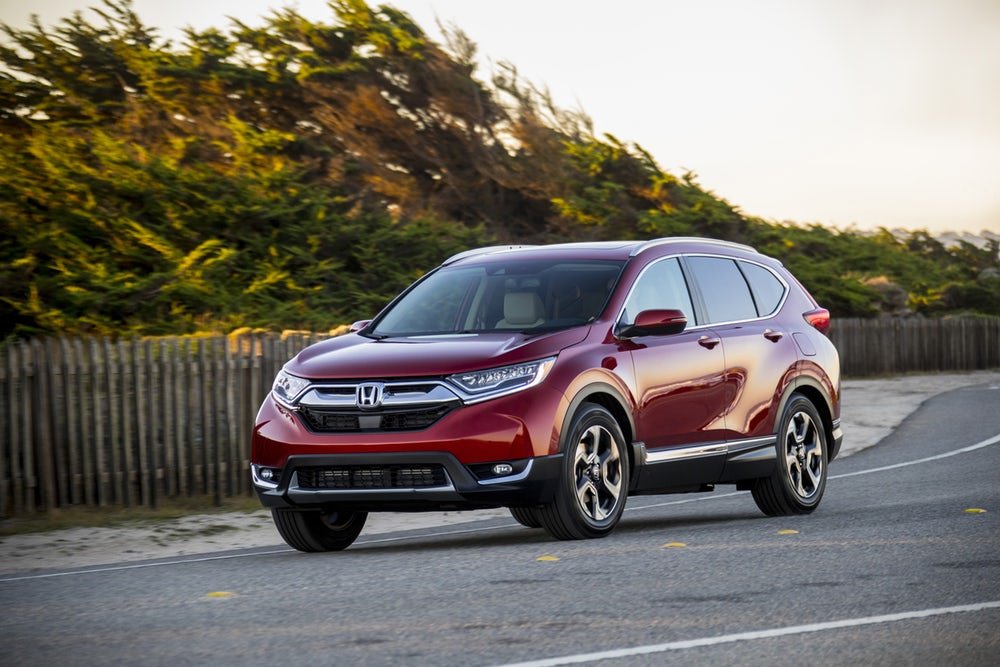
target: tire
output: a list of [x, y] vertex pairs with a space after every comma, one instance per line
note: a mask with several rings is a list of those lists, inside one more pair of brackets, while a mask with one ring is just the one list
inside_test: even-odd
[[509, 510], [514, 519], [523, 526], [530, 528], [540, 528], [542, 524], [538, 516], [536, 509], [532, 507], [508, 507]]
[[620, 519], [627, 498], [630, 471], [626, 441], [619, 426], [610, 412], [597, 404], [585, 403], [574, 416], [564, 441], [563, 454], [563, 469], [553, 501], [535, 510], [542, 526], [555, 538], [562, 540], [598, 538], [610, 534]]
[[757, 480], [751, 490], [754, 500], [761, 511], [768, 516], [782, 516], [811, 513], [817, 508], [825, 490], [827, 477], [828, 455], [826, 431], [817, 410], [810, 400], [800, 395], [794, 395], [785, 408], [777, 434], [776, 452], [777, 458], [775, 470], [770, 477]]
[[345, 549], [353, 543], [360, 533], [367, 519], [367, 512], [322, 511], [318, 510], [286, 510], [272, 509], [272, 516], [278, 532], [288, 545], [303, 552], [316, 552], [337, 551]]

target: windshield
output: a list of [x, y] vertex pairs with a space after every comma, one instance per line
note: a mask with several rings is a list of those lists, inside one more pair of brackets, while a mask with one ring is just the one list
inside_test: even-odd
[[588, 260], [582, 261], [536, 260], [513, 263], [445, 267], [428, 276], [414, 287], [377, 320], [369, 334], [376, 336], [446, 335], [459, 333], [538, 332], [571, 327], [590, 322], [600, 314], [620, 273], [624, 262]]

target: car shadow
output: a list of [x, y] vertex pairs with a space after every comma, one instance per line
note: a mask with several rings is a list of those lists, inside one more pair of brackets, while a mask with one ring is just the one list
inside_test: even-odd
[[[589, 541], [562, 541], [554, 539], [542, 529], [530, 529], [513, 523], [503, 523], [493, 526], [471, 527], [463, 529], [470, 532], [445, 532], [422, 534], [410, 536], [373, 536], [369, 541], [362, 538], [349, 548], [349, 552], [373, 551], [397, 553], [439, 551], [449, 551], [459, 549], [475, 549], [493, 546], [500, 547], [522, 545], [558, 545], [585, 544]], [[610, 536], [594, 542], [613, 541], [616, 535], [634, 535], [645, 532], [654, 533], [698, 526], [713, 527], [719, 525], [771, 519], [758, 513], [747, 511], [676, 517], [647, 517], [625, 516]]]

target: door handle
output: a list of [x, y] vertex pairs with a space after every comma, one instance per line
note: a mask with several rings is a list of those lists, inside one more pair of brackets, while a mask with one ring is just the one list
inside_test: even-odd
[[772, 342], [778, 342], [784, 335], [784, 333], [779, 331], [774, 331], [770, 329], [766, 329], [763, 333], [763, 336]]
[[721, 342], [721, 338], [713, 336], [703, 335], [698, 339], [698, 344], [708, 349], [712, 349]]

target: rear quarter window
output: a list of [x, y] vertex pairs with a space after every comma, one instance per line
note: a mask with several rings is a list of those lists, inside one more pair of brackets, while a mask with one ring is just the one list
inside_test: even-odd
[[739, 266], [749, 285], [756, 305], [759, 316], [764, 317], [773, 314], [779, 306], [787, 288], [772, 272], [765, 268], [748, 262], [738, 262]]

